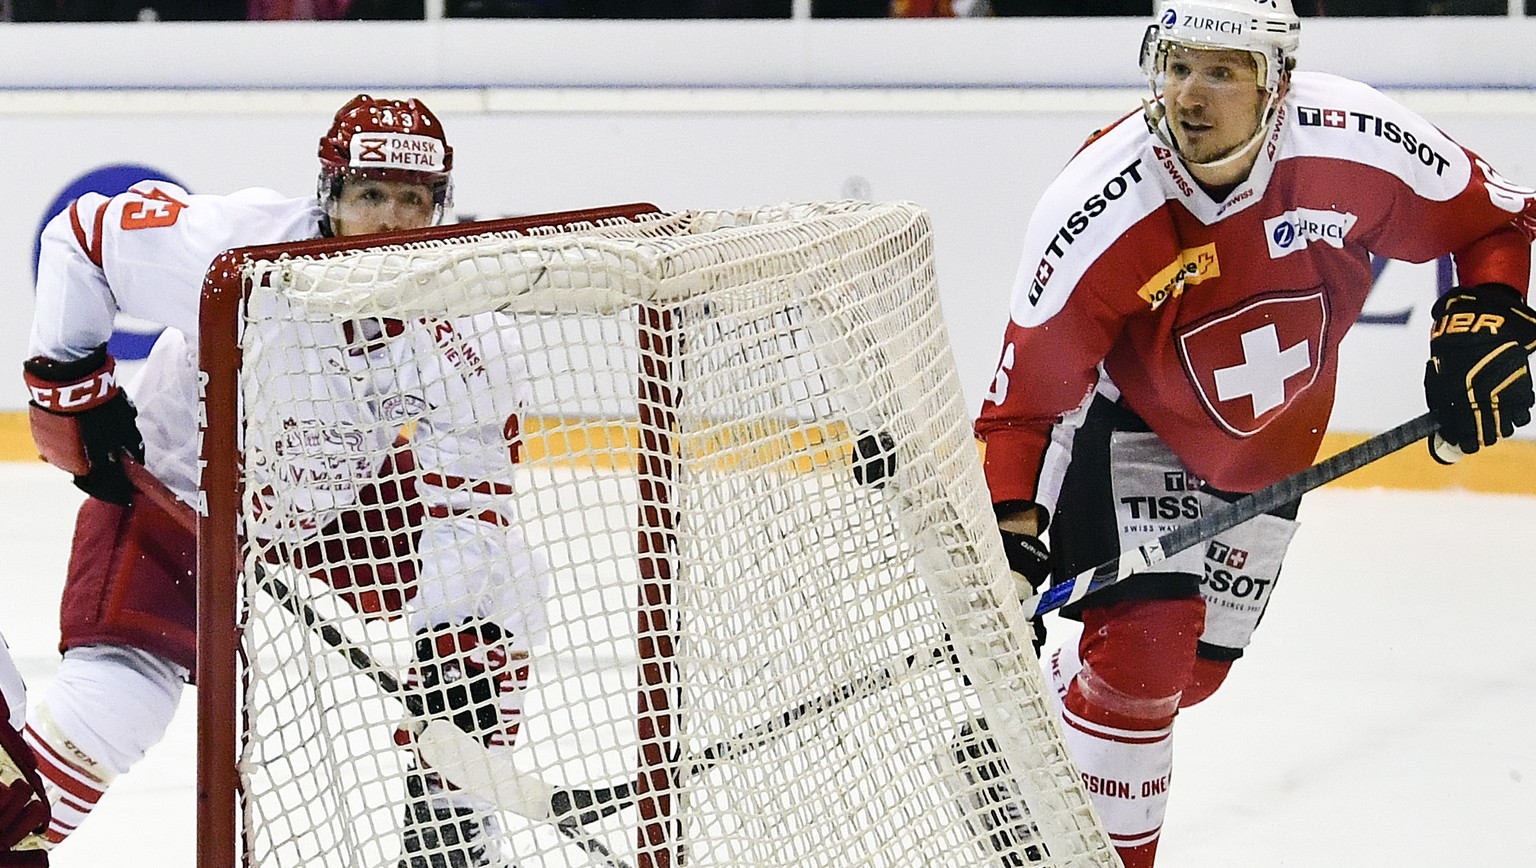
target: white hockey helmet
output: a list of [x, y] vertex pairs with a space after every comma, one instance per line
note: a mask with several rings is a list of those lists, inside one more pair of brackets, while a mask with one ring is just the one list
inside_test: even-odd
[[1162, 71], [1163, 58], [1168, 45], [1176, 44], [1199, 48], [1245, 50], [1255, 55], [1258, 71], [1268, 92], [1276, 91], [1298, 48], [1301, 25], [1290, 0], [1159, 0], [1156, 22], [1148, 27], [1141, 48], [1141, 68], [1150, 81], [1155, 81]]
[[1170, 133], [1164, 127], [1165, 108], [1161, 96], [1166, 55], [1170, 46], [1248, 51], [1254, 58], [1258, 75], [1267, 96], [1263, 112], [1250, 141], [1226, 156], [1202, 165], [1216, 166], [1238, 158], [1260, 139], [1279, 107], [1280, 90], [1299, 46], [1301, 25], [1290, 0], [1159, 0], [1155, 22], [1147, 28], [1141, 47], [1140, 64], [1152, 90], [1152, 99], [1145, 101], [1144, 112], [1148, 126], [1170, 149], [1179, 150]]

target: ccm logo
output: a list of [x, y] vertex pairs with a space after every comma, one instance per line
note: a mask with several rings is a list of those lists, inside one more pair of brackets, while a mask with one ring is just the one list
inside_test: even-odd
[[110, 398], [117, 390], [115, 371], [105, 370], [88, 379], [71, 383], [48, 386], [29, 384], [32, 401], [42, 408], [58, 412], [73, 413], [88, 409]]

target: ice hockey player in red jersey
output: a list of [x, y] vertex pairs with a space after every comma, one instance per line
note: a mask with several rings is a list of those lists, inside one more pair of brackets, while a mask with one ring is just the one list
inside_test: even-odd
[[[1530, 420], [1533, 398], [1527, 353], [1536, 348], [1536, 315], [1525, 302], [1536, 221], [1536, 191], [1502, 179], [1485, 161], [1422, 118], [1364, 84], [1318, 72], [1294, 71], [1301, 26], [1288, 0], [1161, 0], [1142, 47], [1141, 64], [1154, 92], [1144, 108], [1091, 137], [1046, 190], [1030, 219], [998, 366], [975, 427], [985, 446], [985, 472], [1012, 568], [1030, 583], [1076, 575], [1241, 493], [1252, 492], [1314, 461], [1334, 403], [1340, 340], [1359, 316], [1372, 282], [1370, 255], [1417, 262], [1452, 255], [1459, 285], [1435, 304], [1424, 393], [1440, 431], [1431, 448], [1443, 463], [1496, 442]], [[1171, 731], [1178, 711], [1210, 697], [1239, 658], [1276, 587], [1297, 514], [1294, 502], [1084, 600], [1067, 612], [1083, 622], [1082, 640], [1050, 661], [1074, 761], [1127, 868], [1153, 865], [1172, 771]]]
[[26, 701], [25, 685], [11, 657], [4, 638], [0, 635], [0, 868], [46, 868], [48, 862], [45, 835], [49, 822], [49, 808], [43, 783], [38, 775], [33, 754], [22, 738]]
[[[437, 117], [420, 101], [358, 97], [341, 108], [318, 146], [321, 167], [317, 197], [292, 199], [260, 188], [223, 195], [195, 195], [163, 182], [145, 182], [114, 198], [87, 193], [51, 221], [44, 230], [30, 358], [25, 364], [35, 441], [43, 457], [70, 472], [88, 497], [80, 510], [63, 599], [60, 675], [29, 715], [25, 737], [36, 753], [54, 807], [48, 842], [58, 844], [83, 821], [112, 782], [162, 738], [195, 665], [195, 539], [147, 498], [137, 498], [119, 459], [135, 457], [181, 499], [193, 504], [197, 485], [197, 319], [203, 276], [218, 253], [241, 246], [422, 228], [439, 221], [451, 203], [452, 150]], [[528, 394], [513, 331], [479, 322], [370, 320], [307, 328], [300, 350], [315, 363], [303, 373], [263, 384], [262, 396], [294, 398], [305, 389], [357, 397], [356, 405], [307, 418], [254, 419], [246, 437], [247, 468], [270, 471], [271, 485], [250, 484], [267, 538], [285, 544], [299, 567], [332, 584], [355, 609], [382, 616], [403, 615], [416, 634], [416, 662], [406, 680], [423, 689], [426, 708], [450, 717], [492, 746], [510, 746], [518, 728], [530, 649], [546, 633], [543, 560], [523, 542], [508, 484], [518, 444], [507, 441]], [[494, 813], [414, 763], [402, 786], [409, 795], [402, 828], [401, 868], [507, 866]], [[119, 387], [106, 343], [118, 311], [167, 326], [132, 388]], [[282, 437], [305, 436], [339, 450], [303, 468], [284, 467]], [[266, 318], [249, 327], [254, 340], [295, 342], [299, 333]], [[469, 354], [460, 344], [491, 334], [507, 352]], [[366, 552], [337, 533], [341, 527], [371, 529]], [[386, 454], [394, 455], [378, 469], [344, 454]], [[432, 430], [404, 447], [393, 443], [398, 430]], [[369, 367], [381, 352], [397, 361], [387, 369]], [[381, 555], [385, 561], [365, 568], [358, 555]]]

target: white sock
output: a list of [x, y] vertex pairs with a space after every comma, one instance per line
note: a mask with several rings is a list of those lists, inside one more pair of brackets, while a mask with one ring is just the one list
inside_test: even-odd
[[1079, 772], [1112, 843], [1120, 849], [1145, 845], [1158, 838], [1166, 811], [1168, 786], [1171, 779], [1172, 755], [1171, 726], [1142, 730], [1131, 730], [1108, 726], [1087, 719], [1065, 707], [1064, 700], [1073, 681], [1085, 677], [1089, 683], [1079, 685], [1079, 690], [1123, 714], [1144, 703], [1133, 699], [1122, 704], [1115, 702], [1116, 690], [1084, 671], [1076, 643], [1069, 643], [1053, 655], [1047, 668], [1055, 705], [1063, 720], [1062, 734], [1070, 755]]
[[31, 708], [23, 737], [34, 752], [53, 810], [47, 840], [52, 847], [72, 834], [93, 810], [113, 780], [140, 759], [149, 748], [161, 740], [175, 712], [186, 673], [180, 666], [138, 649], [110, 646], [88, 646], [69, 650], [45, 696]]

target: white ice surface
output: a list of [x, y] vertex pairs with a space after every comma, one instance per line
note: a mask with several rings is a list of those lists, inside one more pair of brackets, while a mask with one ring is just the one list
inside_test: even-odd
[[[1536, 498], [1325, 489], [1308, 497], [1283, 581], [1248, 654], [1216, 697], [1182, 715], [1176, 728], [1175, 780], [1159, 863], [1162, 868], [1325, 868], [1368, 865], [1401, 868], [1529, 868], [1535, 864], [1536, 782], [1536, 521]], [[77, 496], [62, 475], [42, 465], [0, 464], [1, 626], [34, 693], [41, 693], [56, 670], [56, 612]], [[190, 689], [166, 740], [107, 794], [93, 818], [53, 856], [56, 868], [174, 868], [194, 865], [194, 702]], [[1053, 640], [1071, 635], [1071, 625], [1052, 619]]]

